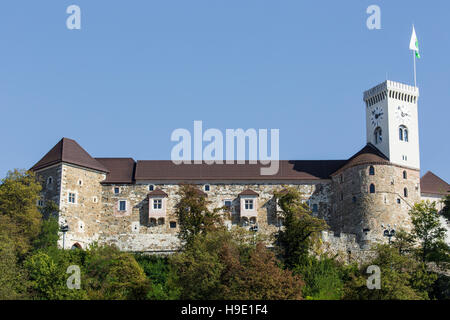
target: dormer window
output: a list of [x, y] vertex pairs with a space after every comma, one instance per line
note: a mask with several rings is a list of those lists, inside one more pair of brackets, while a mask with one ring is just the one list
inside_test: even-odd
[[162, 208], [162, 199], [153, 199], [153, 209], [156, 210], [161, 210]]

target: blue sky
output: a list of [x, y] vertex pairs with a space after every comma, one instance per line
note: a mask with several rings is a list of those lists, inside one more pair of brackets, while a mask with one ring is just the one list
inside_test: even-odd
[[[411, 32], [411, 23], [415, 24], [421, 47], [422, 58], [418, 63], [420, 141], [422, 174], [430, 170], [450, 182], [448, 127], [450, 100], [450, 48], [449, 1], [344, 1], [188, 0], [131, 1], [78, 0], [36, 1], [8, 0], [0, 3], [0, 148], [0, 176], [13, 168], [29, 168], [63, 137], [75, 138], [93, 157], [132, 157], [136, 159], [170, 159], [170, 152], [175, 143], [170, 141], [171, 132], [178, 128], [193, 129], [193, 120], [202, 120], [204, 128], [280, 128], [280, 159], [346, 159], [365, 145], [365, 108], [362, 98], [363, 91], [385, 80], [387, 73], [389, 79], [412, 84], [412, 54], [408, 49]], [[72, 4], [80, 5], [82, 13], [82, 30], [66, 29], [66, 8]], [[366, 28], [367, 7], [373, 4], [380, 5], [382, 30], [371, 30]]]

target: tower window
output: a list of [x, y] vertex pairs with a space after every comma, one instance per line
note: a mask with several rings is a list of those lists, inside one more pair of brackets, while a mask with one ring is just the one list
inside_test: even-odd
[[373, 184], [371, 184], [369, 190], [370, 188], [370, 193], [374, 194], [375, 192], [375, 185]]
[[401, 201], [398, 197], [397, 200], [397, 204], [401, 204]]
[[370, 166], [369, 171], [369, 175], [373, 175], [371, 176], [375, 175], [375, 170], [373, 166]]
[[352, 198], [352, 202], [355, 203], [356, 203], [357, 199], [356, 196], [353, 196]]
[[68, 196], [68, 202], [71, 203], [75, 203], [76, 201], [76, 194], [74, 193], [69, 193]]
[[408, 142], [409, 138], [408, 137], [408, 129], [404, 126], [403, 125], [399, 127], [399, 140], [402, 141]]
[[404, 188], [404, 196], [405, 198], [408, 197], [408, 189], [406, 188]]
[[51, 185], [53, 182], [53, 178], [52, 177], [48, 177], [47, 181], [47, 185]]
[[341, 191], [340, 196], [340, 200], [343, 201], [344, 197], [343, 193]]
[[374, 132], [374, 136], [375, 144], [378, 144], [382, 142], [382, 129], [379, 127], [377, 127]]
[[407, 170], [403, 171], [403, 179], [407, 179], [407, 171], [405, 171]]
[[174, 221], [170, 221], [170, 228], [173, 228], [171, 229], [176, 228], [176, 222]]
[[312, 208], [312, 212], [318, 212], [318, 205], [317, 204], [313, 204]]

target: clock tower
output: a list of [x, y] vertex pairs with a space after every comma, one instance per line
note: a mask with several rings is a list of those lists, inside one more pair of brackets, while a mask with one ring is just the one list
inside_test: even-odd
[[364, 100], [366, 104], [366, 120], [367, 142], [372, 144], [388, 157], [390, 162], [399, 165], [416, 169], [420, 169], [419, 139], [418, 126], [418, 108], [419, 88], [392, 81], [385, 81], [364, 93]]

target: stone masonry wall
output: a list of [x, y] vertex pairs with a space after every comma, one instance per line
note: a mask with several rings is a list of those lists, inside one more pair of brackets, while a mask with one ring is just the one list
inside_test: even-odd
[[[419, 171], [392, 165], [374, 165], [375, 175], [369, 175], [370, 165], [361, 165], [349, 168], [333, 177], [332, 214], [330, 225], [334, 231], [355, 234], [358, 242], [368, 244], [369, 241], [384, 241], [388, 240], [383, 236], [383, 226], [389, 225], [393, 228], [409, 230], [411, 226], [408, 212], [415, 203], [420, 201], [420, 175]], [[373, 183], [375, 187], [375, 193], [370, 193], [370, 187]], [[404, 188], [407, 188], [407, 196], [404, 195]], [[402, 178], [404, 170], [406, 174], [406, 179]]]

